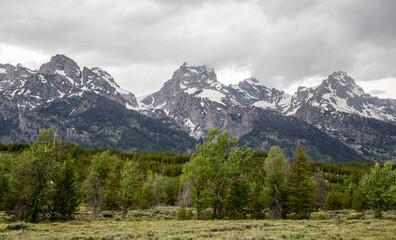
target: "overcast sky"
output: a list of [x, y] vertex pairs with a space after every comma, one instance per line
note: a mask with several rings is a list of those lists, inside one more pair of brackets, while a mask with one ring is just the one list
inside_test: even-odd
[[112, 0], [65, 0], [61, 1], [47, 0], [0, 0], [0, 63], [20, 63], [34, 70], [59, 52], [75, 60], [80, 66], [101, 67], [110, 73], [120, 86], [139, 96], [160, 89], [163, 84], [184, 61], [194, 65], [207, 65], [215, 69], [219, 80], [224, 83], [234, 83], [251, 76], [257, 77], [262, 84], [292, 93], [300, 86], [314, 86], [334, 71], [346, 71], [367, 92], [376, 96], [396, 98], [396, 0], [295, 0], [230, 1], [214, 0], [154, 0], [150, 1]]

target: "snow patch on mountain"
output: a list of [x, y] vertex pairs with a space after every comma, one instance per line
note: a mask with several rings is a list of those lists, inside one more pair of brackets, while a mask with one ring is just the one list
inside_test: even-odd
[[183, 91], [189, 95], [195, 94], [199, 89], [195, 88], [188, 88], [190, 89], [185, 89], [187, 90]]
[[196, 96], [200, 98], [208, 99], [213, 102], [216, 102], [220, 104], [225, 105], [221, 100], [227, 96], [223, 93], [217, 90], [207, 89], [203, 89], [202, 92], [197, 95]]
[[273, 102], [262, 101], [259, 101], [255, 102], [252, 106], [260, 108], [267, 110], [272, 110], [276, 108], [276, 104]]

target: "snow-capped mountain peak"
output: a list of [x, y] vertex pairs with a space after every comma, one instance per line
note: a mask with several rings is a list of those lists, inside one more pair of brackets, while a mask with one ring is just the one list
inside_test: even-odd
[[180, 89], [185, 89], [189, 87], [206, 86], [215, 85], [217, 85], [221, 84], [217, 81], [217, 77], [213, 69], [210, 68], [205, 65], [201, 66], [193, 66], [189, 65], [185, 62], [174, 74], [172, 78], [172, 79], [176, 79], [179, 81], [180, 85]]
[[92, 71], [86, 68], [82, 71], [75, 61], [64, 55], [59, 54], [52, 57], [50, 61], [42, 65], [38, 71], [29, 69], [19, 64], [16, 67], [9, 64], [0, 65], [0, 89], [5, 97], [18, 103], [18, 109], [32, 109], [55, 100], [69, 97], [80, 96], [86, 91], [90, 91], [109, 98], [131, 108], [137, 107], [136, 99], [133, 94], [119, 88], [110, 74], [99, 68], [93, 68]]
[[230, 99], [230, 95], [228, 91], [227, 86], [217, 81], [217, 77], [213, 69], [210, 68], [205, 65], [201, 66], [192, 66], [185, 63], [179, 67], [179, 69], [175, 71], [171, 79], [167, 81], [159, 92], [145, 96], [146, 97], [139, 98], [139, 106], [143, 109], [161, 109], [168, 113], [170, 112], [169, 107], [176, 98], [190, 96], [195, 98], [202, 99], [201, 105], [205, 105], [205, 101], [215, 102], [223, 105], [230, 104], [234, 104], [238, 103], [234, 99]]
[[56, 54], [58, 55], [53, 56], [50, 61], [42, 65], [39, 70], [39, 73], [43, 75], [52, 75], [57, 74], [69, 78], [73, 81], [78, 85], [82, 84], [81, 83], [82, 73], [80, 68], [75, 61], [66, 56], [61, 54]]
[[388, 99], [379, 99], [366, 94], [362, 88], [356, 84], [354, 80], [344, 72], [334, 72], [318, 86], [310, 88], [299, 88], [297, 92], [293, 97], [291, 105], [287, 112], [288, 115], [301, 114], [300, 111], [306, 111], [307, 107], [318, 109], [321, 113], [327, 112], [333, 114], [341, 113], [354, 114], [367, 118], [372, 118], [384, 121], [396, 121], [396, 112], [392, 105], [395, 106], [396, 102], [395, 100]]
[[[396, 153], [395, 143], [396, 121], [396, 99], [379, 99], [366, 94], [346, 72], [335, 72], [322, 81], [320, 85], [310, 88], [302, 87], [292, 96], [282, 91], [264, 86], [256, 78], [248, 78], [236, 84], [227, 86], [218, 81], [214, 70], [206, 66], [192, 66], [185, 63], [176, 70], [170, 80], [166, 81], [160, 90], [149, 95], [139, 98], [137, 102], [133, 94], [121, 89], [112, 76], [103, 69], [96, 67], [90, 69], [85, 67], [81, 69], [73, 60], [63, 55], [55, 55], [49, 62], [42, 65], [38, 71], [31, 70], [21, 65], [0, 64], [0, 115], [5, 130], [11, 129], [7, 122], [10, 118], [14, 119], [12, 123], [19, 129], [30, 130], [29, 119], [33, 112], [38, 119], [43, 108], [56, 119], [55, 113], [69, 118], [78, 117], [93, 104], [100, 106], [102, 101], [115, 101], [127, 108], [137, 110], [149, 117], [159, 119], [173, 128], [184, 130], [191, 136], [197, 139], [204, 137], [208, 129], [214, 127], [227, 131], [233, 136], [241, 137], [248, 136], [261, 148], [275, 143], [287, 135], [287, 144], [293, 144], [289, 138], [289, 133], [293, 135], [296, 128], [298, 133], [292, 141], [315, 141], [325, 133], [347, 147], [346, 152], [353, 151], [370, 159], [395, 159]], [[67, 106], [60, 113], [56, 111], [60, 105]], [[80, 102], [79, 108], [72, 105], [76, 102]], [[71, 134], [75, 130], [71, 128], [67, 134]], [[121, 106], [118, 111], [125, 109]]]

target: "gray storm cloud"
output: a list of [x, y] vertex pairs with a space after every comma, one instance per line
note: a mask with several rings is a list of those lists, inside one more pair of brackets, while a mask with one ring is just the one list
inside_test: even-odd
[[[183, 1], [179, 0], [163, 1], [74, 1], [29, 0], [11, 1], [0, 0], [0, 45], [17, 47], [31, 51], [37, 51], [48, 56], [63, 52], [85, 66], [100, 66], [108, 70], [123, 87], [137, 94], [151, 92], [154, 84], [158, 89], [178, 66], [185, 61], [197, 64], [207, 64], [219, 71], [229, 68], [242, 68], [247, 69], [264, 84], [271, 87], [283, 88], [314, 76], [325, 76], [337, 70], [343, 70], [359, 81], [373, 81], [386, 78], [396, 80], [396, 40], [396, 2], [389, 0], [316, 1], [312, 0], [296, 1], [277, 0], [267, 1]], [[396, 90], [389, 89], [388, 92], [396, 98]]]

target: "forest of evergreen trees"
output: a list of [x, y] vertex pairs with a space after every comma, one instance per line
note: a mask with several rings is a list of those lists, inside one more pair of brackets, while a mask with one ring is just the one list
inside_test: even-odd
[[248, 146], [236, 147], [236, 138], [230, 138], [227, 132], [222, 132], [217, 129], [210, 129], [204, 143], [197, 145], [195, 153], [191, 155], [185, 155], [166, 152], [151, 152], [129, 153], [107, 148], [86, 149], [71, 143], [58, 141], [53, 129], [40, 131], [34, 144], [17, 143], [4, 145], [0, 143], [0, 210], [17, 219], [31, 222], [71, 220], [81, 206], [89, 207], [93, 219], [102, 211], [108, 210], [121, 211], [126, 217], [129, 211], [135, 209], [145, 209], [160, 205], [179, 206], [178, 219], [240, 219], [285, 218], [300, 219], [309, 218], [311, 213], [319, 209], [331, 210], [342, 209], [353, 209], [359, 212], [370, 208], [375, 209], [376, 217], [381, 217], [382, 211], [394, 207], [396, 202], [396, 168], [390, 161], [384, 164], [361, 162], [329, 163], [308, 161], [308, 151], [301, 145], [297, 145], [293, 161], [287, 161], [279, 147], [275, 146], [267, 152], [249, 150]]

